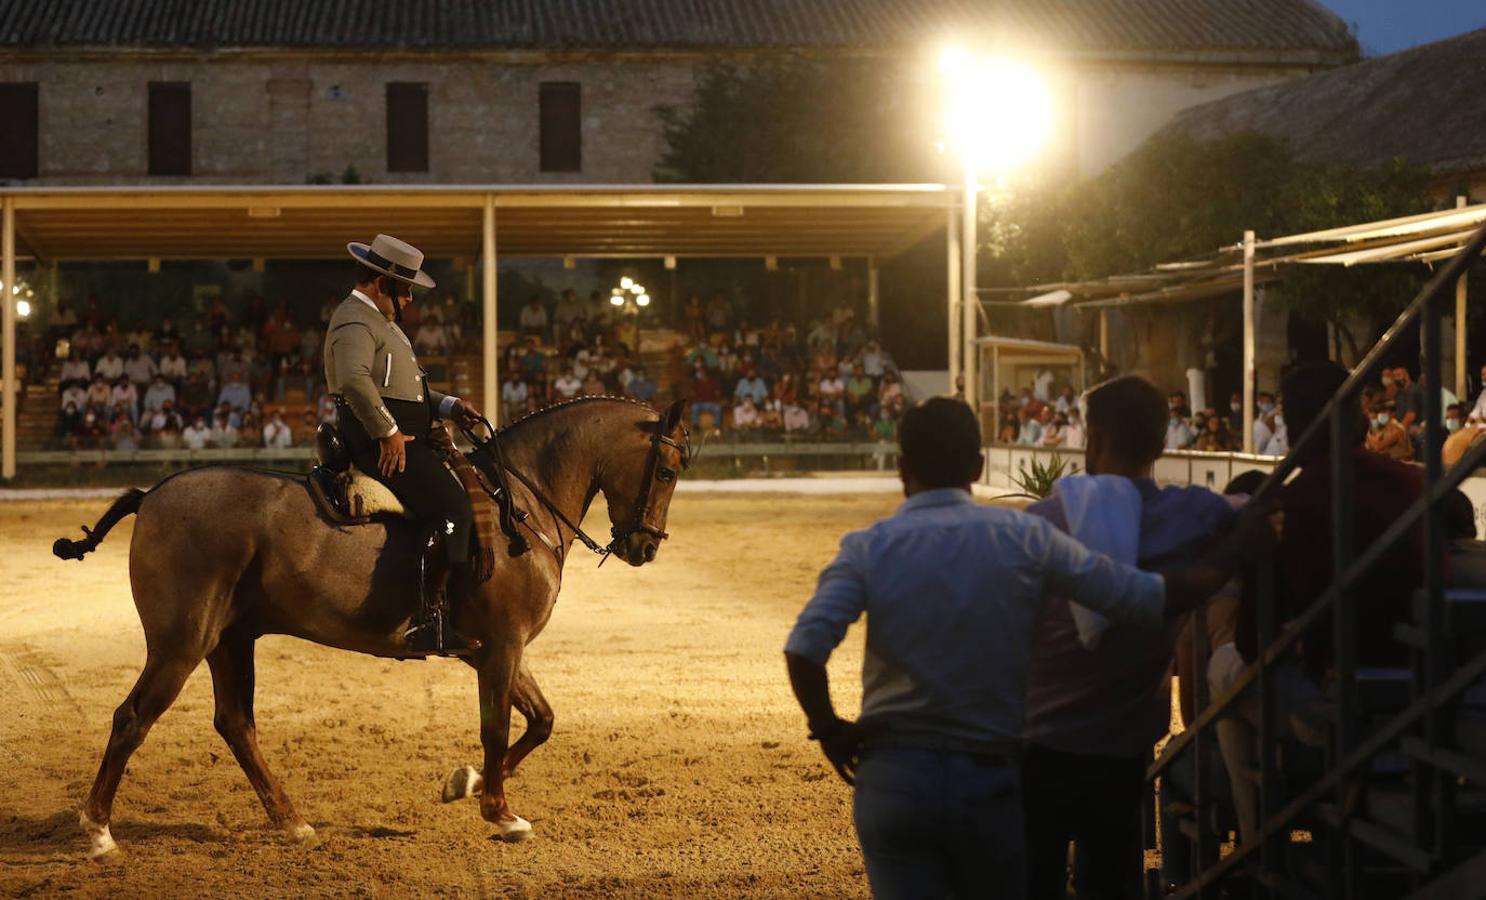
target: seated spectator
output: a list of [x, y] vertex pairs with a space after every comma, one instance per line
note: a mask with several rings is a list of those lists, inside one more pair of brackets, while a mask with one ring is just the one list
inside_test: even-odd
[[895, 442], [897, 438], [898, 420], [894, 414], [890, 405], [884, 404], [879, 407], [877, 415], [872, 424], [872, 435], [876, 440], [884, 442]]
[[874, 339], [867, 342], [860, 355], [861, 366], [867, 377], [876, 380], [883, 378], [887, 374], [886, 355], [882, 350], [880, 344]]
[[1055, 412], [1066, 415], [1069, 411], [1077, 408], [1077, 398], [1074, 390], [1070, 384], [1063, 387], [1054, 403]]
[[226, 382], [218, 396], [218, 406], [225, 404], [235, 411], [241, 411], [247, 408], [252, 399], [251, 390], [242, 373], [238, 369], [234, 369], [228, 374]]
[[1086, 433], [1079, 409], [1076, 405], [1066, 413], [1067, 423], [1064, 427], [1063, 440], [1063, 447], [1070, 449], [1083, 449], [1086, 445]]
[[85, 382], [71, 381], [62, 391], [60, 399], [60, 407], [66, 407], [69, 403], [78, 409], [84, 408], [88, 401], [88, 390]]
[[79, 404], [69, 400], [63, 406], [57, 421], [53, 436], [55, 445], [60, 447], [71, 445], [74, 436], [82, 422], [82, 415]]
[[555, 334], [567, 334], [573, 323], [584, 318], [584, 311], [574, 289], [568, 288], [563, 290], [556, 305], [551, 318], [554, 325]]
[[1256, 446], [1256, 450], [1264, 455], [1280, 457], [1287, 455], [1289, 451], [1288, 433], [1281, 408], [1276, 408], [1272, 418], [1272, 431], [1271, 436], [1262, 449]]
[[[1188, 424], [1184, 415], [1184, 408], [1178, 405], [1168, 405], [1168, 417], [1164, 437], [1164, 445], [1166, 450], [1178, 450], [1187, 449], [1193, 441], [1195, 436], [1192, 427]], [[1173, 394], [1168, 403], [1174, 403], [1179, 394]]]
[[197, 415], [191, 425], [182, 431], [181, 442], [189, 450], [203, 450], [208, 446], [211, 440], [212, 431], [207, 426], [205, 416]]
[[108, 424], [99, 412], [107, 406], [95, 407], [90, 405], [84, 412], [74, 436], [74, 444], [81, 449], [97, 449], [101, 448], [108, 431]]
[[183, 385], [188, 375], [188, 366], [186, 358], [180, 354], [177, 344], [171, 344], [169, 349], [161, 358], [157, 372], [162, 376], [174, 387], [178, 388]]
[[709, 370], [716, 371], [720, 362], [716, 353], [705, 340], [699, 340], [694, 348], [687, 354], [685, 361], [687, 365], [693, 367], [700, 365]]
[[63, 363], [59, 372], [59, 380], [61, 387], [65, 389], [70, 386], [80, 386], [85, 387], [91, 380], [91, 367], [81, 352], [74, 347], [70, 352], [68, 360]]
[[817, 386], [818, 395], [822, 401], [827, 401], [835, 405], [843, 403], [845, 395], [845, 379], [835, 372], [827, 371], [822, 374]]
[[1474, 403], [1466, 416], [1466, 421], [1469, 423], [1486, 425], [1486, 365], [1481, 368], [1481, 379], [1480, 383], [1481, 389]]
[[318, 422], [322, 423], [335, 424], [337, 417], [337, 410], [334, 397], [327, 392], [320, 395], [315, 411]]
[[521, 366], [526, 378], [529, 382], [534, 375], [543, 371], [547, 363], [547, 354], [540, 348], [538, 340], [533, 336], [526, 339], [526, 348], [521, 357]]
[[151, 437], [156, 446], [162, 449], [174, 449], [181, 446], [182, 423], [179, 416], [172, 411], [157, 413], [154, 421], [164, 420], [159, 427], [151, 431]]
[[1446, 415], [1446, 425], [1447, 433], [1441, 449], [1441, 458], [1444, 468], [1453, 467], [1476, 442], [1486, 438], [1486, 423], [1461, 424], [1460, 416], [1464, 413], [1464, 404], [1455, 404]]
[[139, 449], [139, 433], [133, 421], [125, 409], [117, 409], [108, 428], [109, 446], [113, 449], [119, 451], [134, 451]]
[[1020, 420], [1020, 426], [1016, 444], [1031, 447], [1040, 445], [1042, 434], [1041, 422], [1030, 412], [1030, 407], [1023, 407], [1019, 416]]
[[204, 355], [215, 349], [215, 335], [205, 319], [198, 318], [193, 321], [192, 326], [185, 336], [183, 341], [185, 350], [188, 356]]
[[528, 385], [518, 371], [503, 384], [501, 389], [502, 413], [506, 421], [512, 421], [524, 414], [528, 393]]
[[691, 387], [691, 409], [693, 426], [699, 426], [702, 413], [710, 413], [714, 428], [722, 425], [722, 414], [721, 409], [722, 391], [720, 385], [707, 368], [699, 364], [694, 369]]
[[1234, 449], [1229, 435], [1227, 419], [1215, 415], [1207, 418], [1202, 432], [1198, 435], [1195, 447], [1198, 451], [1213, 452], [1226, 452]]
[[238, 444], [239, 434], [237, 427], [233, 424], [229, 416], [219, 411], [210, 432], [209, 439], [211, 446], [218, 448], [229, 448], [234, 447]]
[[313, 408], [306, 408], [298, 419], [296, 419], [293, 431], [293, 446], [310, 446], [314, 444], [319, 422], [316, 412]]
[[635, 370], [634, 375], [626, 386], [626, 393], [635, 399], [645, 403], [650, 403], [655, 397], [658, 389], [654, 380], [650, 379], [644, 367], [640, 367]]
[[1048, 448], [1058, 448], [1063, 446], [1064, 436], [1064, 430], [1066, 426], [1066, 417], [1053, 413], [1050, 407], [1045, 411], [1051, 418], [1049, 422], [1044, 425], [1041, 441], [1042, 446]]
[[144, 417], [141, 423], [141, 428], [151, 434], [164, 430], [167, 426], [173, 426], [177, 433], [183, 429], [183, 425], [172, 400], [166, 400], [161, 406], [150, 412]]
[[228, 403], [224, 402], [217, 407], [216, 416], [225, 416], [234, 429], [241, 427], [241, 415], [240, 411], [235, 409]]
[[167, 382], [164, 375], [157, 373], [143, 398], [143, 409], [150, 414], [159, 410], [165, 402], [169, 402], [173, 404], [176, 398], [175, 388]]
[[573, 367], [567, 367], [558, 379], [554, 381], [552, 387], [558, 400], [570, 400], [578, 396], [583, 387], [583, 382], [574, 372]]
[[96, 363], [93, 370], [95, 375], [102, 376], [106, 382], [111, 383], [124, 374], [124, 360], [118, 353], [116, 349], [110, 348]]
[[1376, 413], [1373, 424], [1369, 430], [1365, 442], [1366, 449], [1402, 461], [1412, 460], [1414, 456], [1413, 446], [1405, 425], [1395, 418], [1396, 404], [1394, 400], [1383, 400], [1376, 404]]
[[287, 449], [293, 445], [293, 437], [289, 427], [284, 421], [281, 412], [275, 411], [268, 423], [264, 425], [262, 430], [263, 446], [269, 449]]
[[[106, 408], [111, 405], [113, 388], [101, 373], [95, 372], [92, 383], [89, 387], [86, 399], [86, 406], [98, 409]], [[114, 378], [122, 377], [119, 375]]]
[[848, 409], [854, 412], [859, 411], [867, 411], [870, 415], [873, 410], [878, 385], [865, 373], [865, 367], [860, 363], [853, 366], [850, 378], [846, 380], [844, 387], [845, 400]]
[[158, 369], [152, 357], [147, 353], [142, 352], [140, 346], [136, 344], [131, 344], [124, 362], [124, 373], [133, 384], [141, 387], [149, 384], [153, 379]]
[[759, 410], [752, 396], [744, 394], [737, 405], [732, 409], [732, 427], [741, 432], [748, 432], [757, 430], [761, 424], [761, 418]]
[[139, 395], [134, 383], [125, 375], [121, 375], [115, 382], [110, 395], [109, 405], [125, 413], [129, 418], [131, 423], [137, 422], [139, 414]]
[[524, 336], [535, 337], [541, 340], [546, 340], [548, 329], [548, 314], [539, 296], [533, 295], [522, 308], [519, 315], [519, 323], [520, 333]]
[[437, 314], [431, 311], [429, 315], [424, 318], [417, 331], [414, 343], [418, 353], [432, 355], [444, 354], [448, 351], [449, 343], [447, 334]]
[[735, 398], [741, 401], [746, 398], [752, 400], [755, 408], [761, 406], [769, 397], [769, 389], [767, 384], [757, 373], [755, 369], [749, 368], [738, 381], [733, 392]]
[[846, 436], [847, 424], [837, 412], [837, 405], [827, 400], [822, 400], [815, 421], [816, 432], [823, 440], [840, 440]]
[[589, 396], [602, 396], [607, 394], [607, 387], [604, 382], [597, 369], [590, 369], [587, 378], [585, 378], [582, 384], [582, 394]]
[[811, 429], [812, 425], [809, 413], [799, 402], [791, 402], [783, 405], [782, 418], [782, 424], [785, 430], [790, 433], [804, 432]]

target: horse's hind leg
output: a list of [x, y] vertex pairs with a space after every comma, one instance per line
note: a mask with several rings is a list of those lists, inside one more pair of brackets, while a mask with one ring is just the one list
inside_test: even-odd
[[177, 650], [169, 654], [151, 648], [143, 671], [132, 690], [114, 714], [111, 733], [97, 776], [83, 809], [80, 823], [93, 840], [88, 857], [96, 859], [116, 849], [109, 828], [114, 797], [129, 759], [141, 744], [154, 723], [173, 702], [190, 674], [199, 665], [201, 656]]
[[254, 655], [255, 637], [230, 627], [222, 636], [216, 648], [207, 658], [212, 675], [216, 706], [214, 721], [216, 729], [226, 742], [258, 795], [272, 824], [283, 829], [293, 838], [304, 841], [314, 836], [314, 829], [299, 816], [277, 778], [270, 771], [257, 744], [253, 705], [255, 678]]

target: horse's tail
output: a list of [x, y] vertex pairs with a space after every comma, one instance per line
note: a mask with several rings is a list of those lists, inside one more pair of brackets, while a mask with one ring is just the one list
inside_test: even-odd
[[102, 516], [92, 529], [82, 525], [82, 530], [86, 536], [83, 540], [75, 541], [64, 538], [57, 539], [53, 546], [53, 554], [61, 559], [74, 559], [81, 560], [87, 553], [92, 552], [105, 537], [114, 525], [127, 516], [137, 513], [146, 492], [137, 488], [132, 488], [119, 497]]

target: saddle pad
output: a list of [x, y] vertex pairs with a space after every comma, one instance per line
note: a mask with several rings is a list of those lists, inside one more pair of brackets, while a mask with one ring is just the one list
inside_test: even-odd
[[379, 514], [406, 516], [407, 513], [401, 502], [385, 484], [351, 466], [345, 474], [347, 506], [350, 514], [356, 517], [366, 517]]

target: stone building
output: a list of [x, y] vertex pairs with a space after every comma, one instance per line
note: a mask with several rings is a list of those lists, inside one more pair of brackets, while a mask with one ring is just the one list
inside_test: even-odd
[[935, 77], [932, 52], [949, 38], [967, 46], [1003, 46], [1037, 55], [1052, 74], [1064, 107], [1057, 155], [1086, 175], [1121, 157], [1181, 108], [1353, 60], [1358, 46], [1345, 24], [1310, 0], [1144, 0], [1140, 2], [1013, 0], [592, 0], [566, 5], [537, 1], [428, 3], [415, 0], [9, 0], [0, 7], [0, 181], [24, 184], [302, 183], [317, 176], [339, 177], [349, 168], [378, 183], [630, 183], [650, 181], [662, 140], [654, 106], [688, 104], [699, 67], [720, 61], [745, 64], [785, 54], [877, 60], [910, 91], [927, 90]]

